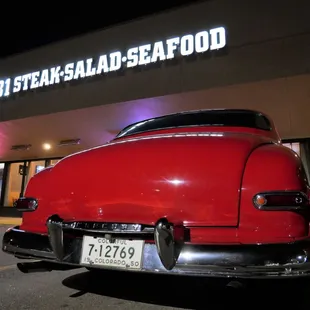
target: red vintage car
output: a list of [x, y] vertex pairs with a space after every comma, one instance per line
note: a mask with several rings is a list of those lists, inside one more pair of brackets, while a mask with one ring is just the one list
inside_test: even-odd
[[25, 272], [82, 267], [95, 270], [108, 268], [128, 271], [220, 277], [252, 278], [309, 275], [310, 268], [309, 213], [310, 209], [308, 183], [302, 163], [297, 154], [282, 144], [273, 122], [269, 117], [257, 111], [236, 109], [217, 109], [185, 112], [162, 116], [135, 123], [125, 128], [111, 141], [104, 145], [65, 157], [55, 165], [36, 174], [29, 182], [24, 197], [16, 201], [16, 208], [23, 212], [22, 224], [7, 231], [4, 236], [2, 250], [19, 258], [34, 258], [36, 262], [18, 263], [19, 269]]

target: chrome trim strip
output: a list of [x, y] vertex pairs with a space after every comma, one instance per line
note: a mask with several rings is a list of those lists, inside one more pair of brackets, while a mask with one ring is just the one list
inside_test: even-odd
[[[142, 235], [153, 234], [154, 232], [153, 230], [147, 231], [138, 232], [136, 231], [123, 231], [113, 230], [115, 231], [107, 230], [102, 230], [98, 229], [98, 230], [89, 229], [75, 228], [71, 228], [72, 231], [88, 232], [93, 233], [103, 233], [112, 234], [110, 233], [119, 234], [125, 234], [123, 235], [130, 234], [137, 234]], [[67, 227], [63, 227], [63, 229], [68, 229]]]
[[[132, 234], [150, 234], [154, 233], [154, 227], [140, 224], [136, 223], [124, 223], [96, 222], [92, 222], [74, 221], [72, 222], [62, 222], [62, 229], [68, 229], [78, 231], [96, 232], [105, 233], [109, 233]], [[60, 218], [59, 221], [63, 221]]]

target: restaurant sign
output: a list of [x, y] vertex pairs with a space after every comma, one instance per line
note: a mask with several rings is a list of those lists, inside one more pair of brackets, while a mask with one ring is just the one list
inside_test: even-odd
[[226, 46], [226, 32], [224, 27], [218, 27], [209, 30], [205, 30], [192, 34], [169, 38], [165, 40], [133, 47], [130, 48], [126, 51], [115, 50], [110, 53], [100, 55], [97, 59], [90, 58], [68, 63], [64, 65], [55, 66], [0, 80], [0, 97], [6, 97], [24, 91], [32, 90], [74, 80], [78, 80], [92, 76], [105, 74], [127, 68], [132, 68], [168, 60], [178, 56], [185, 57], [197, 53], [197, 54], [209, 51], [221, 49]]

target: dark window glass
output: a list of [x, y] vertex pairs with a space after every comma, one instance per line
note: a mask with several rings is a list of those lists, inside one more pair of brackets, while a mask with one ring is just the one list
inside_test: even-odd
[[269, 131], [272, 129], [269, 120], [263, 115], [257, 112], [245, 110], [213, 110], [211, 111], [203, 111], [187, 112], [163, 116], [139, 122], [125, 127], [117, 136], [116, 138], [130, 135], [144, 132], [170, 128], [183, 127], [209, 126], [246, 127]]

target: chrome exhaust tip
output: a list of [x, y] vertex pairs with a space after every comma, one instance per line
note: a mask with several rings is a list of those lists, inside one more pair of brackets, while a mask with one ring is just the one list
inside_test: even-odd
[[36, 261], [34, 262], [17, 263], [17, 268], [23, 273], [47, 272], [50, 272], [55, 270], [60, 271], [64, 271], [82, 268], [81, 266], [77, 266], [62, 264], [52, 262], [44, 261]]
[[236, 280], [231, 280], [233, 281], [229, 281], [226, 285], [226, 288], [229, 289], [237, 290], [238, 289], [242, 289], [246, 287], [246, 286], [245, 282]]
[[22, 273], [26, 273], [43, 272], [49, 272], [53, 270], [49, 264], [48, 263], [39, 261], [40, 262], [33, 262], [21, 263], [17, 263], [17, 267]]

